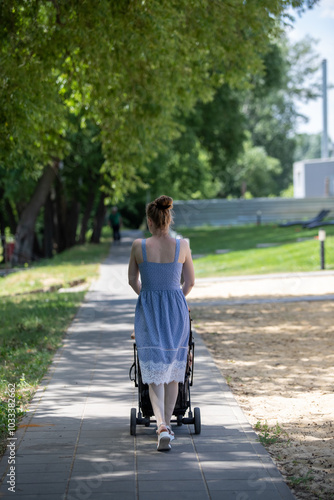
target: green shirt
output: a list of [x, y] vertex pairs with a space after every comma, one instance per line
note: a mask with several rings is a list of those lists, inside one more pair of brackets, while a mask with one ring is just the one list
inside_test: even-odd
[[110, 224], [113, 226], [121, 224], [120, 223], [120, 216], [119, 212], [115, 212], [117, 213], [111, 213], [109, 217]]

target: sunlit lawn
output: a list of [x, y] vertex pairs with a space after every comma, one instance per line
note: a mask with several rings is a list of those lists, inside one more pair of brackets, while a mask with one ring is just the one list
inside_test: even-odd
[[96, 275], [98, 264], [104, 256], [107, 256], [111, 240], [105, 239], [99, 245], [91, 244], [79, 245], [67, 250], [51, 259], [46, 259], [29, 267], [24, 270], [8, 275], [6, 278], [0, 279], [0, 296], [22, 293], [36, 290], [47, 289], [53, 286], [61, 286], [65, 287], [74, 281], [89, 280]]
[[[280, 228], [274, 225], [265, 226], [221, 227], [204, 227], [191, 229], [179, 228], [179, 232], [190, 239], [190, 244], [194, 258], [194, 263], [197, 277], [202, 277], [289, 272], [316, 271], [320, 269], [320, 243], [316, 238], [319, 229], [309, 230], [302, 230], [299, 225], [288, 228]], [[326, 269], [334, 269], [334, 226], [326, 226], [325, 228], [327, 236], [325, 244], [325, 261]], [[277, 245], [265, 248], [256, 248], [260, 244], [274, 244]], [[224, 254], [216, 254], [217, 250], [230, 250]], [[296, 241], [300, 238], [311, 238], [305, 241]]]

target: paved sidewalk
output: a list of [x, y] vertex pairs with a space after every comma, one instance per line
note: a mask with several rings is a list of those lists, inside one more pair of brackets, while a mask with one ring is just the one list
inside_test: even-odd
[[0, 497], [7, 500], [15, 497], [26, 500], [97, 500], [101, 499], [138, 500], [217, 500], [294, 500], [293, 496], [265, 449], [257, 441], [256, 436], [200, 339], [196, 335], [194, 383], [192, 394], [192, 406], [201, 407], [202, 433], [196, 436], [192, 425], [174, 428], [176, 437], [170, 452], [160, 453], [156, 451], [155, 426], [137, 426], [137, 437], [129, 436], [130, 408], [137, 405], [137, 392], [127, 375], [133, 358], [133, 343], [130, 339], [133, 324], [136, 296], [127, 284], [127, 267], [131, 237], [124, 239], [121, 245], [112, 247], [110, 256], [101, 267], [101, 277], [86, 295], [86, 299], [69, 330], [63, 346], [58, 352], [48, 373], [34, 397], [28, 413], [16, 434], [16, 495], [8, 491], [8, 453], [4, 456], [0, 464]]

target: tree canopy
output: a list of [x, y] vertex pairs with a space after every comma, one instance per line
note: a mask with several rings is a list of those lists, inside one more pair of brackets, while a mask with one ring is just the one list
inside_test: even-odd
[[191, 109], [197, 100], [208, 101], [213, 97], [214, 90], [223, 83], [239, 88], [245, 88], [253, 75], [259, 73], [263, 67], [262, 54], [267, 51], [268, 40], [277, 32], [279, 19], [283, 17], [288, 6], [302, 8], [306, 3], [302, 0], [264, 0], [260, 2], [237, 0], [230, 1], [188, 0], [169, 1], [103, 0], [98, 2], [70, 0], [63, 2], [59, 0], [3, 0], [0, 9], [2, 68], [0, 107], [2, 111], [0, 137], [1, 162], [10, 169], [23, 152], [39, 160], [29, 164], [45, 163], [52, 155], [64, 155], [62, 138], [66, 125], [66, 107], [75, 113], [84, 110], [102, 129], [101, 137], [106, 161], [104, 171], [113, 189], [122, 190], [135, 179], [138, 168], [163, 147], [162, 140], [174, 137], [178, 132], [174, 119], [178, 112]]
[[[279, 34], [281, 21], [288, 18], [288, 8], [302, 9], [310, 7], [318, 0], [226, 0], [102, 0], [98, 2], [71, 0], [3, 0], [0, 5], [1, 78], [0, 86], [0, 168], [3, 173], [0, 187], [4, 197], [8, 198], [9, 178], [21, 172], [26, 176], [40, 181], [38, 195], [33, 204], [35, 216], [38, 203], [44, 203], [54, 177], [48, 168], [51, 164], [58, 179], [62, 160], [71, 155], [70, 132], [76, 133], [71, 114], [79, 117], [81, 130], [89, 123], [97, 128], [104, 161], [100, 169], [99, 186], [114, 200], [142, 184], [148, 162], [157, 158], [158, 153], [166, 154], [166, 144], [181, 137], [184, 127], [182, 116], [187, 116], [197, 103], [209, 106], [218, 88], [245, 90], [250, 88], [256, 76], [264, 75], [264, 57], [273, 38]], [[197, 139], [188, 134], [197, 152], [198, 177], [211, 189], [206, 155]], [[222, 149], [216, 143], [210, 154], [221, 155]], [[23, 231], [17, 231], [18, 239], [27, 238]], [[178, 159], [174, 153], [171, 165], [177, 165]], [[29, 230], [34, 230], [34, 216]], [[29, 219], [29, 209], [25, 213], [25, 220]]]
[[[283, 34], [268, 44], [267, 51], [263, 56], [263, 73], [252, 75], [252, 86], [248, 88], [236, 89], [225, 83], [217, 89], [212, 100], [206, 103], [198, 102], [191, 112], [178, 118], [181, 136], [166, 146], [169, 154], [162, 154], [148, 166], [148, 173], [145, 177], [153, 196], [160, 194], [161, 178], [172, 195], [178, 198], [187, 198], [223, 196], [240, 196], [245, 185], [252, 196], [278, 195], [291, 182], [296, 143], [296, 124], [300, 117], [296, 104], [296, 97], [308, 100], [319, 95], [319, 82], [313, 78], [317, 71], [319, 77], [319, 59], [313, 48], [314, 41], [308, 38], [295, 44], [289, 44]], [[198, 176], [199, 170], [206, 178]], [[192, 185], [197, 182], [197, 189]], [[178, 159], [179, 167], [174, 161]]]

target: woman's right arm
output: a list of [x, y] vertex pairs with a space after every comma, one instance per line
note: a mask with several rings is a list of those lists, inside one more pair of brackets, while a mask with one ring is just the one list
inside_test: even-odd
[[138, 296], [141, 290], [141, 283], [139, 279], [139, 268], [136, 257], [136, 251], [138, 247], [139, 244], [141, 244], [141, 240], [135, 240], [132, 245], [131, 252], [128, 269], [128, 280], [129, 284], [137, 294]]
[[187, 242], [186, 243], [186, 253], [185, 260], [183, 266], [183, 274], [184, 282], [182, 288], [182, 290], [185, 296], [189, 294], [193, 287], [195, 283], [195, 276], [193, 263], [190, 248]]

